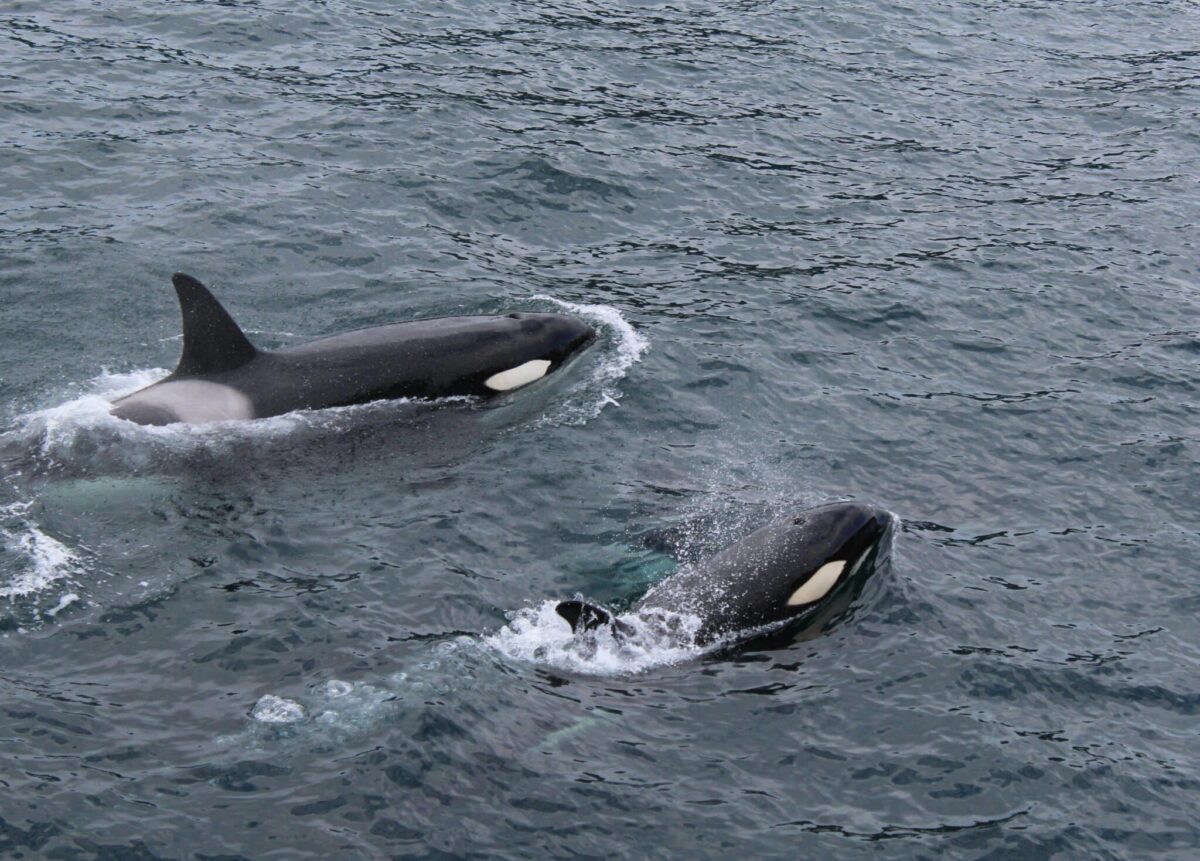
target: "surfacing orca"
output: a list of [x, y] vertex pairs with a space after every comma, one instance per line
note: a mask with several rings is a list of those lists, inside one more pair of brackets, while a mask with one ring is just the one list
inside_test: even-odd
[[[771, 626], [791, 627], [824, 616], [823, 610], [861, 586], [873, 571], [883, 541], [890, 533], [893, 516], [881, 508], [855, 503], [836, 503], [803, 511], [768, 524], [703, 562], [686, 567], [650, 590], [629, 612], [644, 619], [663, 614], [676, 618], [689, 617], [699, 622], [691, 637], [698, 646], [743, 633], [751, 636]], [[618, 639], [634, 634], [634, 626], [605, 608], [579, 600], [560, 602], [555, 609], [577, 632], [609, 626]]]
[[550, 373], [596, 337], [593, 329], [568, 315], [541, 313], [431, 318], [358, 330], [274, 351], [257, 350], [203, 283], [178, 272], [172, 278], [182, 311], [183, 347], [178, 367], [167, 378], [113, 402], [112, 415], [147, 426], [261, 418], [301, 409], [320, 409], [394, 398], [488, 397], [524, 386]]

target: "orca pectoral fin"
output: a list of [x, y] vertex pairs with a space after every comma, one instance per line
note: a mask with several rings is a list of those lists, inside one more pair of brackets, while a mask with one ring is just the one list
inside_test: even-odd
[[574, 632], [588, 631], [613, 623], [613, 615], [606, 610], [593, 604], [578, 600], [571, 600], [558, 603], [555, 611], [570, 624]]

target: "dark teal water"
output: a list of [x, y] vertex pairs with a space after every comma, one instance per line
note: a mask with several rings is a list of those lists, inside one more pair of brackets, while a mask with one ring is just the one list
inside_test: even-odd
[[[0, 545], [0, 855], [20, 859], [388, 857], [1186, 859], [1200, 856], [1198, 416], [1200, 156], [1200, 10], [1190, 2], [679, 3], [663, 4], [289, 2], [7, 3], [0, 9]], [[105, 398], [160, 376], [178, 357], [178, 316], [167, 278], [180, 269], [207, 281], [264, 347], [422, 315], [571, 307], [598, 325], [601, 342], [564, 374], [498, 404], [389, 404], [200, 429], [141, 430], [107, 418]], [[695, 558], [798, 506], [848, 497], [878, 502], [901, 518], [891, 557], [850, 614], [822, 636], [779, 648], [584, 652], [547, 613], [555, 598], [628, 601], [679, 564], [644, 537], [668, 529]]]

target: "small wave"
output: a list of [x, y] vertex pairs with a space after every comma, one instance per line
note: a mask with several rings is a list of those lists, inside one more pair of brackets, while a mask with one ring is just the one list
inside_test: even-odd
[[616, 385], [649, 348], [649, 341], [626, 320], [618, 309], [607, 305], [574, 303], [541, 294], [532, 298], [550, 302], [579, 316], [597, 323], [612, 334], [612, 351], [595, 368], [581, 387], [596, 394], [584, 405], [568, 405], [560, 413], [547, 417], [552, 421], [563, 421], [574, 424], [583, 424], [597, 416], [608, 405], [619, 405], [620, 392]]
[[614, 676], [635, 675], [654, 668], [690, 661], [707, 652], [720, 647], [720, 642], [698, 647], [694, 638], [701, 621], [696, 617], [659, 611], [621, 614], [620, 620], [632, 627], [632, 632], [615, 638], [608, 625], [591, 631], [576, 633], [556, 611], [557, 601], [551, 600], [516, 612], [508, 625], [483, 639], [484, 645], [505, 657], [583, 675]]

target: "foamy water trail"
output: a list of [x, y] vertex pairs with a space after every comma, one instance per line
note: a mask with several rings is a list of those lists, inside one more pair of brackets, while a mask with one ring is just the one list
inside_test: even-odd
[[347, 730], [357, 723], [377, 718], [380, 712], [387, 712], [397, 700], [404, 677], [404, 673], [399, 673], [386, 684], [375, 685], [332, 679], [319, 684], [306, 696], [307, 705], [296, 700], [272, 694], [262, 696], [251, 711], [250, 718], [260, 724], [296, 724], [311, 720], [323, 726], [336, 726], [345, 723]]
[[248, 731], [224, 738], [225, 743], [241, 748], [248, 744], [271, 743], [282, 738], [327, 742], [333, 739], [345, 739], [375, 732], [380, 723], [395, 720], [403, 714], [406, 701], [446, 696], [452, 691], [461, 692], [473, 686], [475, 673], [466, 637], [460, 641], [447, 641], [437, 644], [429, 656], [410, 670], [398, 670], [371, 682], [332, 679], [313, 684], [303, 693], [286, 696], [273, 693], [264, 694], [250, 707]]
[[404, 673], [395, 673], [391, 678], [378, 684], [372, 684], [334, 679], [317, 684], [304, 694], [294, 698], [275, 694], [264, 694], [254, 703], [248, 714], [249, 722], [244, 731], [218, 739], [222, 744], [240, 750], [274, 744], [282, 740], [295, 740], [305, 744], [335, 742], [373, 732], [379, 724], [393, 717], [403, 704]]
[[695, 643], [695, 633], [701, 624], [697, 617], [657, 612], [642, 615], [636, 612], [621, 614], [620, 620], [632, 628], [632, 633], [614, 637], [610, 626], [602, 626], [591, 631], [575, 633], [555, 609], [559, 601], [549, 600], [517, 611], [508, 624], [495, 633], [481, 639], [485, 647], [507, 658], [574, 673], [599, 676], [623, 676], [639, 674], [654, 668], [689, 661], [720, 646], [718, 642], [701, 647]]

